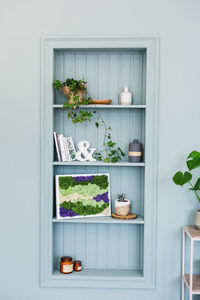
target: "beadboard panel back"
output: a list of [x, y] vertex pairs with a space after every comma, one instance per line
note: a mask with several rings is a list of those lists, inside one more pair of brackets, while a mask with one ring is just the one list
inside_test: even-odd
[[[61, 51], [55, 51], [54, 58], [54, 78], [63, 81], [67, 78], [74, 78], [78, 80], [84, 77], [87, 82], [87, 96], [90, 96], [94, 99], [112, 99], [112, 104], [120, 104], [120, 94], [123, 90], [123, 86], [127, 85], [133, 94], [133, 104], [146, 104], [145, 94], [146, 96], [146, 54], [144, 50], [127, 52], [128, 51], [97, 51], [97, 49], [91, 50], [90, 51], [86, 50], [59, 52]], [[55, 91], [54, 103], [56, 104], [65, 103], [66, 98], [61, 91]]]

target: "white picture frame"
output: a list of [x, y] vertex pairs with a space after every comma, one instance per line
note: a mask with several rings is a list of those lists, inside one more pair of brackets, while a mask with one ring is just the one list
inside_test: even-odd
[[[79, 218], [102, 217], [111, 216], [111, 208], [110, 185], [110, 177], [109, 173], [102, 173], [96, 174], [77, 174], [57, 175], [55, 176], [56, 182], [56, 219], [66, 219]], [[100, 183], [100, 177], [105, 178], [105, 183]], [[88, 182], [88, 184], [79, 184], [83, 181]], [[77, 211], [83, 211], [84, 214], [77, 213]], [[89, 195], [82, 195], [81, 192], [85, 193]], [[86, 211], [90, 211], [91, 212], [85, 215]], [[98, 211], [98, 213], [91, 213], [94, 211]], [[89, 191], [87, 190], [91, 190], [91, 196]], [[97, 205], [93, 202], [96, 201]], [[61, 181], [60, 178], [64, 178]], [[69, 178], [66, 181], [65, 178]], [[68, 183], [71, 181], [73, 183]], [[94, 185], [94, 187], [91, 186]]]

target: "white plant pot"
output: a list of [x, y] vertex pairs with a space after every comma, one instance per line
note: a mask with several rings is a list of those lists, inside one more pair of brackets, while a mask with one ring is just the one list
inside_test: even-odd
[[117, 200], [115, 200], [115, 213], [120, 216], [126, 216], [130, 214], [130, 200], [121, 201]]
[[195, 217], [194, 224], [197, 229], [200, 229], [200, 210], [197, 210], [196, 213]]

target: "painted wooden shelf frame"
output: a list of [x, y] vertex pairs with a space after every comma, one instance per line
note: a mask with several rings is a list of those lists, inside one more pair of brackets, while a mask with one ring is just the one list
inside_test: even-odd
[[[41, 230], [40, 243], [40, 282], [42, 287], [77, 287], [122, 288], [138, 289], [151, 288], [155, 287], [155, 275], [156, 231], [156, 210], [157, 188], [157, 139], [158, 117], [158, 47], [158, 38], [154, 37], [95, 37], [47, 36], [42, 38], [41, 43], [41, 181], [40, 213], [41, 219], [40, 226]], [[107, 49], [114, 49], [126, 51], [134, 50], [138, 51], [143, 50], [146, 52], [146, 105], [138, 105], [137, 109], [145, 109], [145, 166], [144, 211], [144, 224], [142, 218], [140, 223], [130, 225], [132, 226], [144, 226], [144, 249], [143, 270], [113, 269], [106, 270], [100, 269], [92, 269], [86, 268], [85, 271], [78, 275], [74, 274], [68, 277], [62, 275], [54, 269], [53, 255], [52, 251], [53, 239], [53, 224], [59, 224], [53, 220], [53, 204], [51, 200], [53, 197], [53, 188], [52, 183], [54, 162], [52, 166], [53, 148], [52, 134], [53, 130], [53, 109], [62, 107], [52, 103], [54, 98], [52, 86], [53, 76], [54, 51], [62, 51], [68, 49], [98, 49], [103, 51]], [[123, 109], [117, 105], [102, 107], [103, 108], [114, 109], [112, 108]], [[130, 109], [137, 108], [134, 105]]]

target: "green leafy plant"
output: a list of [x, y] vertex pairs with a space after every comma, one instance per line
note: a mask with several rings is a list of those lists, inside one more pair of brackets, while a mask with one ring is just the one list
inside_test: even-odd
[[[95, 123], [97, 129], [98, 129], [100, 125], [104, 126], [104, 132], [103, 145], [104, 149], [100, 151], [96, 151], [95, 153], [95, 157], [96, 159], [101, 161], [102, 160], [105, 162], [112, 162], [114, 163], [120, 161], [125, 155], [121, 148], [116, 146], [116, 143], [112, 141], [111, 135], [111, 131], [112, 129], [110, 126], [108, 127], [99, 111], [97, 109], [98, 122]], [[106, 154], [106, 158], [105, 156], [104, 160], [102, 154], [104, 153]]]
[[118, 201], [121, 202], [126, 202], [125, 198], [125, 194], [121, 193], [123, 194], [119, 194], [118, 197]]
[[[200, 177], [197, 179], [195, 184], [194, 184], [191, 182], [192, 178], [192, 173], [187, 171], [183, 173], [180, 171], [179, 171], [173, 176], [173, 180], [175, 184], [182, 186], [186, 184], [189, 184], [190, 186], [190, 190], [194, 191], [195, 194], [199, 202], [200, 202], [200, 197], [199, 193], [200, 189]], [[189, 170], [189, 171], [193, 171], [192, 170], [200, 167], [200, 152], [196, 151], [192, 151], [187, 158], [186, 163]]]
[[76, 93], [80, 90], [83, 91], [85, 90], [85, 86], [86, 82], [83, 77], [81, 80], [76, 80], [72, 78], [68, 78], [63, 82], [57, 79], [55, 81], [53, 84], [54, 87], [58, 90], [62, 88], [64, 86], [66, 86], [70, 88], [71, 92]]
[[[94, 156], [97, 160], [107, 162], [112, 162], [114, 163], [121, 160], [125, 155], [121, 148], [117, 146], [115, 142], [113, 142], [111, 136], [111, 132], [112, 128], [107, 126], [98, 109], [91, 111], [82, 110], [80, 105], [87, 105], [91, 104], [91, 97], [83, 98], [81, 102], [79, 98], [78, 91], [82, 89], [82, 91], [85, 90], [86, 82], [83, 78], [78, 81], [72, 78], [68, 78], [63, 82], [57, 79], [52, 85], [58, 90], [64, 86], [68, 86], [70, 90], [73, 94], [73, 98], [71, 103], [67, 102], [63, 104], [63, 109], [67, 110], [67, 116], [71, 119], [74, 124], [81, 123], [86, 121], [90, 121], [94, 115], [97, 115], [98, 120], [95, 124], [96, 128], [98, 129], [100, 125], [104, 126], [104, 132], [103, 145], [104, 149], [100, 151], [95, 152]], [[103, 153], [105, 153], [105, 157], [103, 159]], [[70, 97], [70, 92], [69, 95]]]
[[57, 79], [56, 80], [53, 84], [54, 87], [58, 90], [65, 86], [69, 88], [69, 90], [68, 97], [69, 97], [73, 96], [71, 102], [70, 100], [70, 104], [67, 100], [63, 105], [63, 109], [67, 110], [67, 114], [68, 118], [71, 118], [72, 122], [75, 124], [80, 122], [81, 123], [85, 121], [90, 121], [92, 116], [93, 116], [92, 112], [85, 111], [81, 110], [79, 110], [81, 104], [82, 105], [87, 105], [91, 103], [91, 99], [90, 97], [86, 98], [83, 97], [83, 98], [80, 103], [80, 97], [79, 93], [80, 91], [84, 92], [86, 89], [86, 82], [83, 77], [81, 80], [76, 80], [72, 78], [68, 78], [63, 82]]

